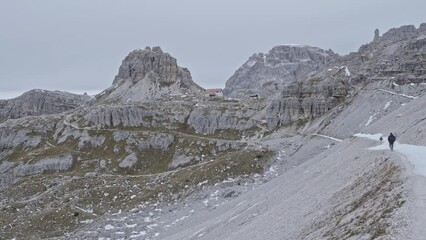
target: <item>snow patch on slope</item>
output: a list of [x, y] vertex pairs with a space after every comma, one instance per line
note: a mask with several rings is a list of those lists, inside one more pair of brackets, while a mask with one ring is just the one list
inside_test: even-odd
[[[399, 153], [403, 154], [407, 159], [414, 167], [414, 173], [418, 175], [425, 176], [426, 178], [426, 146], [422, 146], [407, 144], [400, 144], [397, 140], [394, 144], [394, 150]], [[383, 134], [362, 134], [361, 133], [353, 135], [359, 137], [366, 138], [377, 141]], [[385, 150], [389, 149], [388, 142], [384, 140], [381, 144], [374, 147], [369, 148], [369, 150]]]

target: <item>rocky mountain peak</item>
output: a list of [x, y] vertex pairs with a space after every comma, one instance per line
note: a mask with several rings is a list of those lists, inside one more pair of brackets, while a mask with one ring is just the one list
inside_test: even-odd
[[407, 25], [396, 28], [393, 28], [384, 33], [382, 37], [380, 38], [384, 41], [390, 41], [395, 42], [403, 40], [406, 40], [417, 36], [418, 35], [418, 31], [414, 25]]
[[267, 60], [271, 61], [275, 59], [284, 62], [288, 61], [289, 63], [293, 63], [306, 62], [311, 61], [321, 63], [325, 63], [330, 56], [335, 54], [330, 50], [327, 51], [319, 48], [305, 45], [289, 44], [285, 45], [279, 45], [272, 48], [267, 55]]
[[422, 25], [421, 23], [418, 29], [419, 33], [423, 35], [425, 35], [426, 33], [426, 23], [422, 23]]
[[169, 54], [163, 52], [161, 48], [157, 46], [152, 48], [147, 46], [145, 49], [137, 49], [129, 53], [122, 62], [118, 73], [113, 82], [113, 85], [99, 96], [104, 100], [111, 100], [123, 102], [132, 102], [149, 101], [170, 94], [182, 94], [199, 92], [203, 89], [193, 82], [191, 75], [188, 69], [178, 66], [176, 59]]
[[129, 79], [129, 78], [136, 82], [142, 79], [150, 72], [158, 74], [160, 78], [159, 81], [170, 82], [175, 82], [179, 80], [178, 77], [185, 78], [191, 78], [189, 71], [186, 69], [180, 68], [177, 64], [177, 60], [171, 56], [167, 53], [163, 53], [160, 47], [153, 47], [152, 50], [149, 46], [144, 49], [137, 49], [129, 53], [127, 57], [123, 60], [118, 73], [114, 80], [113, 84], [119, 83], [121, 81]]
[[273, 47], [267, 54], [263, 53], [257, 53], [251, 56], [234, 74], [227, 82], [224, 90], [224, 94], [231, 97], [241, 98], [245, 98], [252, 94], [257, 94], [261, 97], [267, 97], [279, 93], [279, 89], [284, 85], [293, 82], [302, 77], [306, 76], [312, 72], [320, 69], [331, 61], [339, 56], [332, 51], [320, 49], [320, 48], [303, 45], [286, 44]]
[[[407, 41], [411, 39], [413, 39], [426, 34], [426, 23], [421, 23], [423, 24], [420, 24], [419, 28], [417, 28], [413, 25], [406, 25], [394, 28], [392, 28], [387, 31], [381, 36], [380, 37], [379, 31], [377, 28], [374, 33], [374, 38], [372, 43], [376, 45], [387, 45], [396, 43], [402, 41]], [[361, 47], [362, 49], [365, 45]]]

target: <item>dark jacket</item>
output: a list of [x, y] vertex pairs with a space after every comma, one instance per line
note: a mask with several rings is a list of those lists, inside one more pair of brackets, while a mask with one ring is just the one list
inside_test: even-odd
[[392, 133], [388, 136], [388, 140], [390, 144], [391, 142], [391, 144], [395, 142], [396, 138]]

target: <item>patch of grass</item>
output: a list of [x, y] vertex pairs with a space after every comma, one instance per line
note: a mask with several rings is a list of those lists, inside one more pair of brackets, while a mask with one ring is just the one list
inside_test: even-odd
[[[2, 194], [12, 196], [16, 199], [30, 199], [34, 196], [40, 196], [30, 201], [22, 202], [16, 201], [14, 207], [7, 210], [0, 216], [0, 220], [5, 222], [4, 236], [24, 238], [30, 237], [37, 238], [42, 238], [60, 236], [67, 232], [82, 226], [81, 221], [87, 219], [93, 219], [108, 212], [126, 211], [140, 205], [143, 202], [153, 202], [160, 201], [165, 203], [184, 198], [202, 188], [199, 182], [208, 181], [209, 186], [230, 178], [244, 178], [256, 173], [263, 172], [268, 161], [273, 153], [244, 150], [240, 151], [226, 152], [220, 155], [206, 159], [203, 164], [189, 166], [170, 172], [152, 175], [128, 175], [124, 174], [102, 175], [91, 177], [77, 177], [80, 170], [76, 169], [69, 173], [63, 173], [64, 177], [59, 177], [58, 174], [51, 174], [27, 177], [22, 179], [14, 189], [10, 188]], [[92, 210], [98, 216], [82, 211], [81, 209]], [[36, 211], [36, 209], [44, 209], [47, 204], [51, 210], [45, 211]], [[20, 219], [17, 225], [10, 225], [14, 219]], [[24, 195], [16, 195], [16, 192], [29, 193]], [[176, 140], [176, 144], [186, 144], [184, 140], [180, 143]], [[17, 235], [16, 229], [23, 229]], [[162, 169], [165, 165], [156, 167]], [[155, 166], [149, 171], [155, 171]], [[26, 192], [25, 189], [32, 189]]]
[[376, 239], [377, 238], [386, 234], [386, 228], [382, 227], [378, 229], [377, 229], [370, 238], [370, 240]]
[[15, 161], [23, 159], [27, 155], [24, 150], [23, 145], [24, 144], [22, 144], [18, 145], [14, 150], [13, 153], [8, 156], [7, 158], [12, 161]]
[[26, 133], [26, 136], [29, 137], [33, 137], [41, 135], [41, 134], [36, 132], [33, 128], [31, 131], [31, 132]]
[[241, 139], [242, 133], [241, 131], [232, 129], [227, 129], [223, 130], [221, 129], [217, 129], [214, 134], [210, 135], [209, 136], [209, 137], [221, 139], [237, 140]]

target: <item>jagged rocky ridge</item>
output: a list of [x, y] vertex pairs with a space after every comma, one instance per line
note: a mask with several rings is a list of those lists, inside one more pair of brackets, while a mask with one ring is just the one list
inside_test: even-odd
[[258, 95], [262, 98], [269, 98], [277, 94], [285, 86], [297, 80], [305, 77], [315, 71], [320, 70], [329, 63], [337, 59], [338, 55], [329, 50], [325, 50], [315, 47], [300, 45], [281, 45], [273, 48], [267, 53], [257, 53], [251, 56], [229, 79], [224, 90], [224, 94], [229, 97], [246, 99], [253, 95]]
[[[262, 172], [270, 163], [270, 150], [277, 151], [271, 144], [262, 142], [265, 136], [285, 138], [286, 144], [278, 146], [289, 154], [284, 165], [293, 167], [324, 151], [324, 146], [309, 138], [310, 134], [322, 131], [343, 138], [349, 137], [354, 130], [359, 131], [369, 126], [365, 121], [366, 111], [383, 109], [381, 102], [389, 93], [381, 91], [377, 100], [371, 92], [379, 87], [400, 94], [398, 101], [404, 103], [413, 99], [401, 95], [416, 96], [424, 93], [424, 53], [423, 31], [414, 28], [415, 35], [405, 33], [412, 27], [402, 27], [382, 36], [377, 35], [366, 51], [362, 46], [358, 52], [341, 57], [297, 78], [279, 88], [275, 99], [244, 100], [203, 98], [200, 94], [201, 89], [193, 84], [189, 74], [175, 64], [175, 60], [158, 49], [135, 50], [125, 59], [111, 88], [98, 95], [93, 103], [65, 113], [8, 120], [0, 124], [0, 161], [1, 205], [4, 209], [3, 220], [9, 224], [16, 220], [12, 229], [7, 223], [1, 226], [1, 237], [25, 236], [26, 232], [36, 233], [35, 237], [59, 236], [85, 225], [110, 211], [129, 210], [143, 202], [155, 204], [177, 202], [208, 185], [214, 185], [230, 178], [243, 182], [254, 174]], [[388, 68], [400, 70], [384, 78], [386, 69], [380, 71], [381, 57], [374, 55], [389, 51], [389, 56], [400, 56], [397, 63]], [[397, 110], [397, 106], [392, 105], [375, 116], [383, 117]], [[402, 66], [412, 60], [416, 62], [413, 71]], [[363, 97], [367, 98], [361, 108], [356, 103], [362, 101]], [[366, 106], [370, 101], [381, 105]], [[362, 63], [365, 55], [371, 58]]]
[[[353, 92], [365, 83], [376, 82], [384, 88], [390, 87], [393, 91], [396, 86], [398, 90], [405, 93], [408, 89], [403, 85], [410, 84], [420, 85], [426, 81], [426, 41], [425, 24], [421, 24], [418, 30], [413, 26], [408, 26], [392, 29], [380, 36], [378, 31], [375, 32], [375, 38], [371, 43], [361, 46], [358, 52], [348, 54], [329, 64], [319, 71], [283, 87], [279, 98], [273, 100], [268, 109], [268, 127], [273, 128], [296, 121], [303, 122], [323, 114], [344, 101], [351, 90]], [[410, 89], [411, 93], [418, 90]]]
[[16, 98], [8, 100], [0, 100], [0, 121], [5, 119], [14, 118], [14, 119], [29, 116], [34, 116], [59, 113], [74, 109], [91, 101], [91, 96], [74, 94], [60, 91], [51, 91], [35, 89], [27, 92]]

